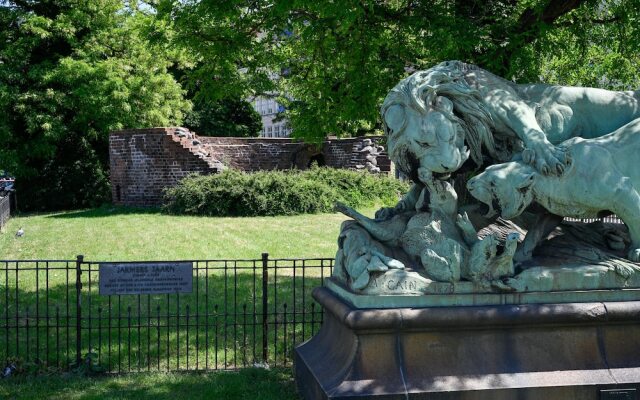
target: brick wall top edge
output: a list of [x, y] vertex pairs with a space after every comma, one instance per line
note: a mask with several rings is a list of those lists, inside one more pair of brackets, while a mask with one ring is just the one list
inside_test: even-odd
[[236, 144], [240, 143], [244, 144], [265, 143], [276, 143], [280, 144], [295, 143], [300, 143], [303, 141], [299, 139], [285, 138], [248, 138], [226, 137], [198, 136], [203, 143], [221, 144]]
[[[254, 143], [301, 143], [305, 141], [300, 138], [272, 138], [260, 137], [250, 138], [228, 137], [206, 136], [199, 136], [199, 139], [204, 143], [226, 144], [245, 143], [253, 144]], [[333, 142], [352, 142], [361, 141], [365, 139], [378, 140], [383, 139], [385, 136], [358, 136], [360, 137], [342, 138], [328, 138], [323, 141], [324, 143]]]
[[110, 133], [111, 135], [134, 134], [139, 134], [144, 133], [142, 134], [151, 133], [149, 134], [159, 133], [163, 134], [169, 132], [174, 131], [177, 129], [183, 129], [188, 130], [187, 128], [181, 127], [150, 127], [148, 128], [130, 128], [121, 130], [111, 131]]
[[116, 136], [121, 135], [146, 134], [166, 134], [170, 130], [166, 128], [146, 128], [144, 129], [130, 129], [115, 131], [110, 131], [110, 135]]
[[[222, 142], [226, 141], [231, 142], [267, 142], [280, 143], [287, 142], [294, 143], [303, 142], [303, 139], [299, 138], [278, 138], [256, 137], [249, 138], [231, 137], [205, 136], [198, 135], [203, 142], [213, 141]], [[165, 133], [179, 129], [188, 129], [183, 127], [171, 126], [169, 127], [130, 128], [115, 131], [111, 131], [110, 134], [116, 135], [142, 133]], [[340, 141], [357, 141], [367, 139], [378, 140], [384, 138], [384, 136], [361, 136], [357, 137], [342, 138], [328, 137], [322, 141], [325, 142]], [[193, 133], [197, 135], [197, 131]]]
[[364, 139], [379, 140], [383, 139], [386, 136], [357, 136], [359, 137], [339, 138], [329, 138], [324, 141], [325, 143], [336, 142], [354, 142], [363, 141]]
[[214, 148], [229, 148], [252, 147], [260, 148], [262, 147], [271, 148], [294, 149], [303, 148], [308, 145], [302, 143], [282, 143], [278, 144], [270, 143], [263, 143], [259, 142], [255, 143], [223, 143], [207, 142], [203, 142], [203, 146]]

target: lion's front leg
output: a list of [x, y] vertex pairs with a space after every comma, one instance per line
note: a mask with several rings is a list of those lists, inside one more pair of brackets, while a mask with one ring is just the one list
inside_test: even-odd
[[515, 133], [524, 144], [525, 149], [522, 153], [522, 158], [524, 162], [534, 167], [538, 171], [545, 175], [561, 175], [571, 160], [565, 148], [554, 146], [548, 139], [536, 119], [535, 110], [528, 104], [518, 98], [516, 94], [509, 91], [496, 90], [488, 94], [485, 100], [488, 101], [489, 107], [493, 116], [498, 118], [508, 131]]

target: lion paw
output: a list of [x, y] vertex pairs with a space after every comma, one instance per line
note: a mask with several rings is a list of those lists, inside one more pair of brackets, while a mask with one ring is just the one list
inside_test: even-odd
[[526, 149], [522, 151], [522, 158], [524, 162], [534, 167], [538, 171], [544, 175], [561, 175], [567, 166], [571, 164], [571, 158], [566, 149], [562, 147], [557, 147], [546, 141], [529, 144]]

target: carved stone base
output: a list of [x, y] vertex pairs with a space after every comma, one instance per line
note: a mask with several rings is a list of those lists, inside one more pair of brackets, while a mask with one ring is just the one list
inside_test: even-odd
[[640, 387], [640, 301], [583, 303], [379, 309], [358, 309], [347, 303], [326, 288], [317, 288], [313, 295], [325, 310], [323, 326], [317, 335], [295, 349], [295, 373], [298, 389], [305, 399], [489, 399], [493, 400], [520, 399], [568, 400], [639, 399]]

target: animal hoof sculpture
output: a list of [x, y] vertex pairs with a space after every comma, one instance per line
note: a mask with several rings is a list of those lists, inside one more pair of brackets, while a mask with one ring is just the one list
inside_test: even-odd
[[[447, 61], [403, 79], [386, 96], [381, 108], [389, 155], [399, 171], [414, 181], [414, 185], [395, 207], [380, 209], [373, 220], [344, 205], [337, 204], [336, 209], [354, 220], [343, 223], [334, 273], [349, 289], [366, 293], [378, 279], [387, 275], [420, 277], [421, 287], [393, 284], [393, 290], [428, 293], [430, 282], [443, 283], [467, 282], [478, 291], [542, 291], [556, 288], [599, 289], [640, 284], [640, 165], [640, 92], [618, 92], [599, 89], [516, 83], [505, 80], [476, 66], [457, 61]], [[622, 220], [626, 228], [597, 223], [562, 222], [565, 217], [577, 219], [595, 218], [612, 213]], [[455, 193], [453, 180], [467, 184], [454, 186], [469, 193]]]

